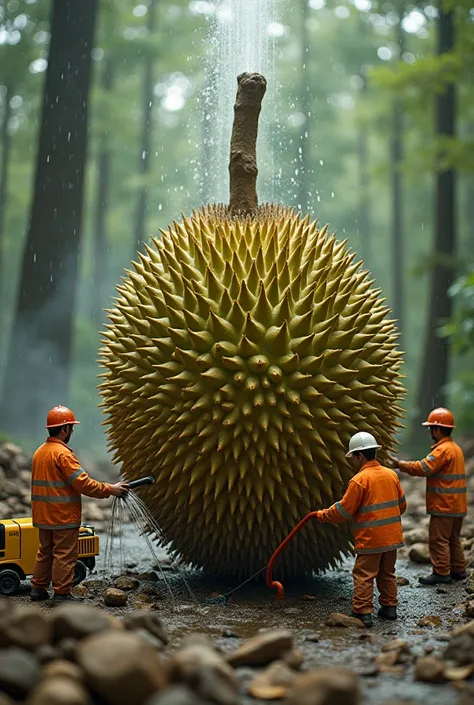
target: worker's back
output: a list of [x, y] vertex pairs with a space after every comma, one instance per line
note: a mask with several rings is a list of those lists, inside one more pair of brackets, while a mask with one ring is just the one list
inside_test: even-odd
[[79, 527], [81, 522], [81, 495], [71, 486], [71, 480], [83, 471], [80, 467], [72, 474], [64, 472], [64, 468], [79, 464], [73, 452], [66, 444], [54, 437], [49, 437], [45, 443], [36, 450], [32, 462], [32, 512], [33, 524], [39, 528], [60, 530]]
[[405, 511], [406, 503], [399, 479], [395, 472], [380, 465], [377, 460], [372, 460], [365, 463], [361, 470], [350, 481], [357, 484], [361, 490], [362, 499], [358, 509], [353, 516], [357, 553], [370, 553], [383, 552], [399, 548], [403, 545], [403, 536], [401, 524], [401, 514]]

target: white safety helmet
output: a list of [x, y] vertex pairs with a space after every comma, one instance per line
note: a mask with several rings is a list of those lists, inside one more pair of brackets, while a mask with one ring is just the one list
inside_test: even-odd
[[369, 449], [379, 449], [383, 446], [378, 445], [376, 440], [374, 436], [367, 432], [358, 432], [350, 438], [349, 445], [349, 450], [347, 454], [346, 452], [346, 457], [351, 458], [354, 452], [358, 452]]

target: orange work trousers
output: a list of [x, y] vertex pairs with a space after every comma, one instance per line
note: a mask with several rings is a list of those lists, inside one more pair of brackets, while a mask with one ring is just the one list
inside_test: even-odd
[[41, 589], [47, 589], [51, 583], [56, 594], [69, 594], [72, 589], [74, 574], [78, 553], [78, 544], [79, 528], [54, 530], [39, 529], [39, 545], [31, 583], [34, 588]]
[[432, 566], [434, 571], [439, 574], [447, 576], [452, 572], [464, 573], [466, 566], [466, 562], [460, 538], [462, 527], [463, 517], [455, 517], [431, 516], [429, 528], [429, 549]]
[[373, 583], [375, 578], [380, 595], [379, 604], [385, 606], [397, 606], [398, 602], [397, 595], [398, 593], [395, 568], [397, 553], [396, 549], [382, 553], [357, 555], [353, 571], [354, 592], [353, 597], [353, 611], [358, 614], [371, 614], [373, 607], [373, 595], [374, 587]]

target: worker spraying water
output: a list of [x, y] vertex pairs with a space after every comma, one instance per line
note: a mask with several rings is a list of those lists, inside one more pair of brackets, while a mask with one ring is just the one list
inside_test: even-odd
[[31, 501], [33, 525], [39, 529], [39, 547], [33, 572], [31, 601], [44, 601], [50, 598], [48, 588], [52, 581], [54, 593], [53, 602], [79, 600], [72, 593], [75, 569], [78, 556], [78, 542], [81, 523], [81, 495], [103, 499], [113, 496], [120, 497], [129, 492], [129, 484], [122, 482], [111, 484], [98, 482], [90, 478], [81, 466], [73, 451], [68, 445], [75, 425], [79, 424], [71, 410], [64, 406], [56, 406], [48, 413], [46, 427], [50, 435], [34, 454], [32, 462], [32, 480]]
[[354, 588], [352, 616], [356, 617], [367, 627], [372, 627], [373, 583], [375, 578], [380, 594], [380, 608], [378, 614], [383, 619], [395, 620], [397, 616], [397, 587], [395, 569], [398, 548], [403, 546], [401, 515], [406, 511], [407, 503], [397, 475], [394, 471], [382, 466], [376, 459], [377, 450], [381, 448], [372, 434], [365, 432], [359, 432], [350, 438], [347, 456], [357, 472], [350, 482], [342, 499], [326, 509], [313, 512], [305, 517], [275, 552], [267, 568], [267, 585], [278, 588], [280, 600], [283, 595], [283, 587], [276, 581], [272, 581], [271, 572], [275, 558], [299, 529], [312, 517], [323, 523], [339, 524], [350, 520], [354, 522], [355, 550], [357, 555], [353, 571]]

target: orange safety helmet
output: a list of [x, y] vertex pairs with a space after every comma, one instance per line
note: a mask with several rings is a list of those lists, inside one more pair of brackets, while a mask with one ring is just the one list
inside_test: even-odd
[[79, 424], [80, 422], [76, 420], [74, 415], [72, 411], [67, 407], [61, 405], [57, 405], [48, 412], [46, 428], [52, 428], [61, 426], [66, 425]]
[[423, 426], [439, 426], [447, 428], [455, 428], [454, 419], [452, 412], [448, 409], [441, 407], [435, 409], [431, 411], [428, 417], [427, 421], [422, 423]]

